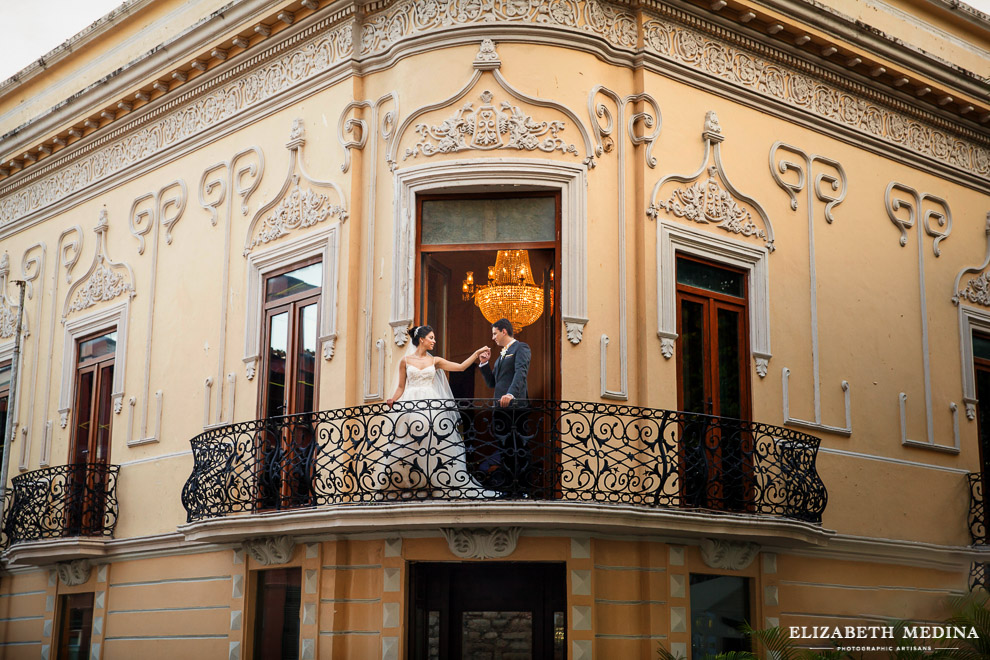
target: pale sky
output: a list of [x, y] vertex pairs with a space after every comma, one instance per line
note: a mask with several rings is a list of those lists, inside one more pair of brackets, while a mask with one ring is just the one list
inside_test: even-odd
[[[35, 0], [31, 1], [11, 0], [0, 0], [0, 43], [4, 43], [4, 54], [0, 62], [0, 81], [5, 80], [82, 30], [89, 25], [122, 4], [123, 0]], [[990, 0], [967, 0], [969, 4], [990, 15]]]

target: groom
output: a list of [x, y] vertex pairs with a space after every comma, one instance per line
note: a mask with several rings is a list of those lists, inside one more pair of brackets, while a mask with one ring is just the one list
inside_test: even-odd
[[525, 433], [527, 410], [523, 407], [528, 398], [527, 375], [531, 358], [531, 351], [529, 345], [514, 338], [512, 324], [504, 317], [492, 324], [492, 339], [501, 349], [501, 354], [495, 362], [494, 367], [490, 366], [490, 352], [483, 353], [479, 358], [480, 371], [487, 385], [494, 389], [494, 396], [502, 410], [494, 411], [493, 428], [498, 449], [492, 458], [495, 463], [500, 464], [493, 475], [492, 487], [503, 492], [510, 497], [527, 497], [532, 486], [530, 480], [535, 477], [528, 440]]

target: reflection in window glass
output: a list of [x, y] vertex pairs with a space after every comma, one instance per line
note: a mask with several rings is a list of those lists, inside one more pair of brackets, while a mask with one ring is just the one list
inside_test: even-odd
[[688, 259], [677, 259], [676, 278], [677, 283], [723, 294], [742, 298], [745, 294], [745, 275]]
[[322, 284], [322, 263], [318, 262], [286, 273], [268, 278], [266, 282], [266, 303], [320, 288]]
[[80, 342], [78, 352], [79, 352], [78, 363], [82, 363], [108, 355], [113, 354], [116, 348], [117, 335], [116, 331], [101, 336]]
[[691, 634], [692, 658], [700, 658], [730, 652], [741, 652], [750, 650], [747, 638], [740, 630], [740, 626], [750, 621], [748, 580], [742, 577], [698, 574], [690, 574]]
[[533, 647], [533, 612], [486, 611], [482, 612], [462, 612], [462, 655], [466, 658], [527, 658], [531, 656]]
[[556, 228], [556, 200], [554, 196], [482, 199], [451, 199], [425, 200], [422, 205], [422, 245], [555, 241]]
[[990, 360], [990, 337], [979, 334], [973, 334], [973, 351], [974, 357], [984, 359]]

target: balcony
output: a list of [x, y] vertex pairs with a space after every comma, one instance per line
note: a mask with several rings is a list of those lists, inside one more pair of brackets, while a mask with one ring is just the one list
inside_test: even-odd
[[776, 534], [814, 543], [825, 542], [820, 524], [828, 492], [815, 469], [819, 439], [803, 433], [764, 424], [668, 410], [568, 401], [529, 401], [527, 407], [499, 409], [488, 399], [400, 402], [391, 410], [379, 404], [251, 421], [212, 429], [191, 440], [194, 466], [181, 494], [189, 523], [181, 528], [189, 540], [231, 540], [253, 534], [374, 528], [374, 512], [391, 520], [388, 524], [426, 527], [455, 515], [463, 523], [511, 524], [515, 520], [537, 524], [541, 515], [559, 525], [601, 525], [648, 531], [653, 517], [667, 515], [653, 529], [669, 529], [672, 520], [683, 529], [705, 531], [715, 515], [728, 534], [754, 534], [754, 521]]
[[[970, 491], [969, 527], [973, 546], [984, 547], [990, 545], [987, 531], [983, 492], [983, 479], [981, 473], [971, 473], [967, 475]], [[983, 562], [974, 562], [971, 567], [969, 585], [971, 590], [980, 587], [990, 590], [990, 576], [987, 564]]]
[[119, 465], [79, 464], [52, 467], [25, 473], [12, 479], [3, 526], [5, 558], [14, 563], [43, 564], [66, 560], [97, 557], [103, 554], [103, 545], [106, 539], [112, 538], [118, 515], [116, 493]]

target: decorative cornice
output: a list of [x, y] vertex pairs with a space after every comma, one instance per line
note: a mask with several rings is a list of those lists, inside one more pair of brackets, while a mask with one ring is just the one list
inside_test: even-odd
[[645, 21], [643, 38], [646, 50], [658, 56], [755, 92], [763, 96], [933, 159], [951, 167], [985, 178], [990, 177], [990, 150], [986, 136], [950, 123], [874, 89], [848, 79], [772, 47], [680, 11], [665, 7], [664, 14]]
[[[397, 58], [464, 40], [456, 31], [498, 30], [502, 39], [557, 44], [570, 37], [569, 47], [594, 51], [614, 63], [630, 66], [645, 54], [647, 68], [682, 67], [703, 79], [719, 80], [727, 89], [747, 90], [749, 104], [774, 101], [769, 110], [784, 116], [796, 114], [824, 132], [834, 125], [864, 139], [861, 146], [911, 162], [913, 166], [950, 176], [959, 172], [962, 183], [985, 191], [990, 173], [990, 144], [985, 133], [917, 103], [816, 64], [746, 34], [746, 30], [726, 27], [663, 3], [645, 2], [642, 27], [630, 9], [598, 0], [535, 2], [520, 10], [506, 0], [472, 10], [456, 4], [445, 5], [418, 0], [366, 4], [363, 25], [334, 25], [337, 21], [354, 16], [353, 4], [309, 24], [297, 21], [266, 49], [243, 59], [243, 53], [222, 62], [197, 84], [173, 99], [145, 102], [105, 128], [106, 134], [68, 144], [25, 171], [15, 173], [0, 190], [0, 227], [10, 224], [212, 128], [267, 99], [306, 82], [344, 62], [350, 62], [365, 74], [390, 66]], [[363, 37], [356, 58], [351, 38], [363, 27]]]
[[101, 179], [154, 156], [304, 81], [319, 75], [352, 54], [352, 26], [346, 25], [327, 30], [330, 22], [325, 20], [237, 66], [192, 90], [61, 158], [54, 158], [51, 163], [24, 178], [0, 188], [0, 227], [57, 201]]

